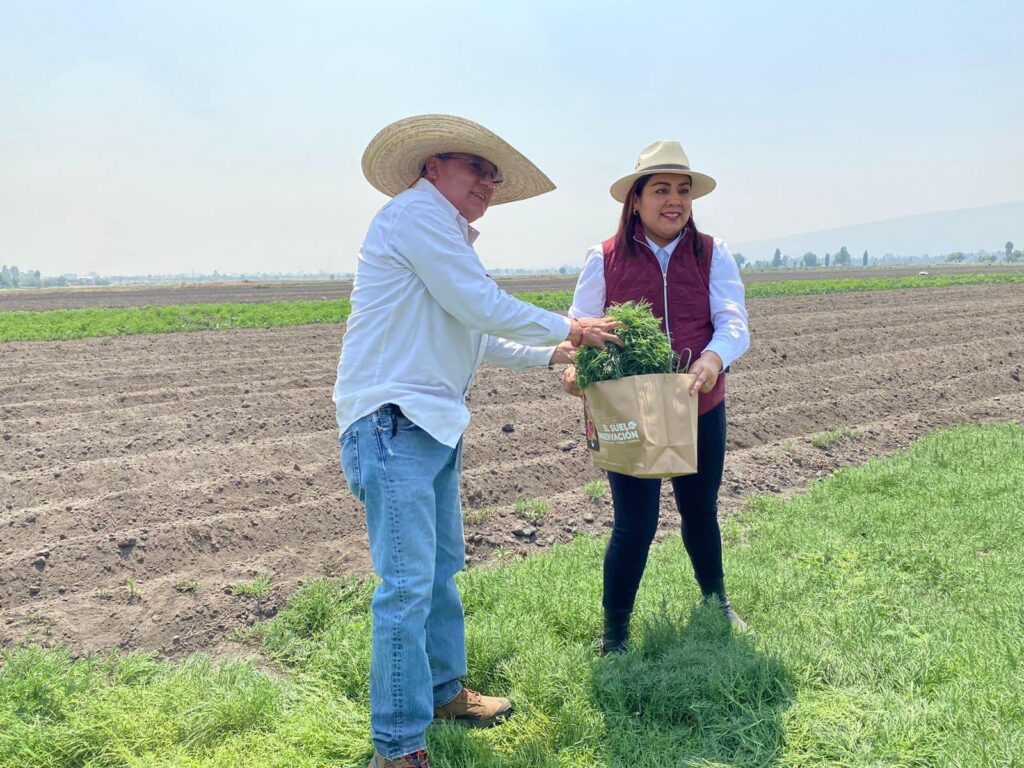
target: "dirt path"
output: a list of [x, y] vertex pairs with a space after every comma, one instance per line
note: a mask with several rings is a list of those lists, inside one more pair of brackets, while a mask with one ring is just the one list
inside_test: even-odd
[[[344, 489], [337, 465], [337, 440], [331, 398], [341, 327], [304, 327], [0, 345], [0, 642], [68, 643], [78, 651], [114, 647], [148, 647], [173, 656], [197, 649], [230, 650], [224, 634], [274, 612], [304, 579], [369, 571], [362, 512]], [[958, 423], [1020, 420], [1024, 414], [1023, 286], [1007, 285], [750, 301], [753, 347], [729, 376], [730, 436], [721, 510], [727, 514], [752, 492], [787, 493], [843, 465], [899, 449], [921, 434]], [[518, 374], [485, 367], [471, 392], [472, 425], [467, 433], [463, 487], [466, 511], [481, 519], [466, 526], [471, 563], [536, 551], [584, 532], [601, 533], [611, 523], [608, 503], [588, 501], [581, 487], [601, 475], [591, 467], [582, 439], [578, 402], [562, 394], [550, 370]], [[274, 574], [274, 589], [266, 600], [232, 596], [230, 586], [264, 572]], [[520, 496], [549, 499], [550, 515], [536, 525], [515, 517], [514, 504]], [[826, 450], [813, 447], [809, 437], [842, 426], [853, 432]], [[666, 496], [661, 535], [673, 535], [678, 523]]]

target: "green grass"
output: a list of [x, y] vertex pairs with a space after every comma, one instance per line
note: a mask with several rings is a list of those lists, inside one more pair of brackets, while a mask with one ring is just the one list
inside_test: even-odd
[[475, 510], [469, 510], [464, 512], [463, 518], [465, 523], [474, 524], [478, 524], [492, 519], [496, 516], [498, 511], [497, 507], [490, 506]]
[[91, 308], [41, 311], [16, 311], [0, 313], [0, 342], [76, 339], [90, 337], [243, 328], [258, 328], [343, 322], [351, 309], [348, 300], [330, 301], [304, 301], [243, 304], [205, 304], [119, 308]]
[[607, 490], [607, 485], [605, 481], [600, 479], [590, 481], [584, 485], [584, 491], [589, 501], [598, 501], [605, 497]]
[[544, 518], [550, 511], [550, 501], [542, 498], [534, 498], [524, 497], [516, 500], [514, 508], [515, 514], [522, 518], [531, 522], [537, 522]]
[[259, 599], [264, 599], [269, 595], [273, 585], [273, 580], [271, 575], [267, 573], [262, 573], [252, 580], [237, 583], [231, 586], [231, 594], [237, 596], [255, 597]]
[[[326, 300], [232, 304], [200, 304], [119, 308], [100, 307], [62, 310], [0, 312], [0, 342], [58, 340], [93, 337], [243, 328], [260, 328], [318, 324], [336, 324], [346, 321], [351, 309], [349, 300]], [[572, 291], [517, 294], [519, 298], [541, 307], [555, 311], [565, 311], [571, 303]]]
[[964, 285], [989, 284], [1024, 283], [1024, 274], [1001, 273], [995, 274], [938, 275], [934, 276], [884, 277], [810, 280], [787, 280], [756, 282], [746, 284], [746, 296], [754, 298], [765, 298], [804, 295], [928, 288], [938, 288]]
[[[350, 304], [347, 300], [303, 301], [246, 304], [205, 304], [128, 308], [92, 308], [61, 310], [0, 312], [0, 342], [56, 340], [136, 334], [341, 323], [349, 316]], [[749, 283], [746, 287], [746, 296], [752, 298], [917, 288], [931, 288], [973, 284], [1023, 283], [1024, 274], [971, 274], [948, 276], [797, 280]], [[546, 309], [563, 312], [571, 305], [572, 291], [516, 293], [519, 298]]]
[[[427, 731], [433, 765], [517, 768], [597, 766], [906, 766], [967, 768], [1024, 765], [1024, 528], [1019, 521], [1024, 502], [1024, 427], [963, 428], [927, 437], [896, 457], [845, 470], [789, 500], [758, 496], [743, 514], [725, 522], [726, 566], [734, 604], [756, 631], [756, 636], [730, 636], [714, 611], [698, 607], [688, 561], [676, 537], [653, 548], [637, 604], [632, 652], [623, 657], [598, 658], [590, 648], [600, 629], [602, 539], [587, 538], [505, 566], [469, 570], [459, 576], [467, 617], [468, 683], [515, 699], [516, 717], [500, 728], [475, 733], [441, 725]], [[369, 758], [367, 683], [372, 583], [318, 580], [293, 596], [288, 608], [257, 630], [265, 655], [282, 674], [272, 676], [252, 663], [215, 664], [199, 656], [174, 665], [138, 655], [73, 659], [63, 652], [24, 648], [0, 651], [0, 766], [179, 768], [363, 766]]]
[[810, 439], [811, 444], [816, 447], [821, 449], [825, 449], [830, 447], [846, 437], [850, 437], [854, 434], [853, 430], [846, 426], [842, 426], [834, 430], [826, 431], [813, 435]]
[[125, 586], [128, 596], [130, 602], [133, 602], [141, 598], [141, 592], [135, 579], [129, 577], [126, 581], [126, 586]]

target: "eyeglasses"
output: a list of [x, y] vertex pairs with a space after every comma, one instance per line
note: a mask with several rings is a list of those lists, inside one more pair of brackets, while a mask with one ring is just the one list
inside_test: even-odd
[[442, 160], [455, 159], [464, 162], [478, 178], [482, 180], [489, 177], [493, 185], [497, 187], [503, 183], [504, 179], [501, 173], [494, 164], [484, 159], [474, 155], [461, 153], [443, 153], [436, 156]]

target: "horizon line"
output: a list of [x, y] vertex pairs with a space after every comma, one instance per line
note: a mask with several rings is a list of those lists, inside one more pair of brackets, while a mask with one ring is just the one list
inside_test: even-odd
[[813, 230], [798, 232], [785, 235], [778, 235], [755, 238], [735, 242], [735, 247], [746, 244], [797, 237], [815, 235], [843, 229], [900, 220], [901, 219], [950, 213], [973, 211], [989, 208], [1024, 204], [1024, 199], [1011, 201], [974, 206], [962, 208], [937, 210], [914, 214], [907, 214], [885, 218], [866, 221]]

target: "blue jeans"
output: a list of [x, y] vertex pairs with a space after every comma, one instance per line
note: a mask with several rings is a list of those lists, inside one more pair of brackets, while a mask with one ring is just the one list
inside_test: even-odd
[[350, 490], [364, 504], [373, 566], [381, 581], [372, 600], [372, 641], [370, 675], [371, 737], [378, 752], [390, 759], [426, 748], [425, 732], [433, 717], [434, 707], [449, 703], [463, 689], [460, 680], [466, 673], [464, 613], [453, 576], [466, 564], [460, 496], [461, 444], [453, 449], [439, 442], [402, 415], [399, 407], [389, 404], [353, 423], [341, 437], [341, 465]]

